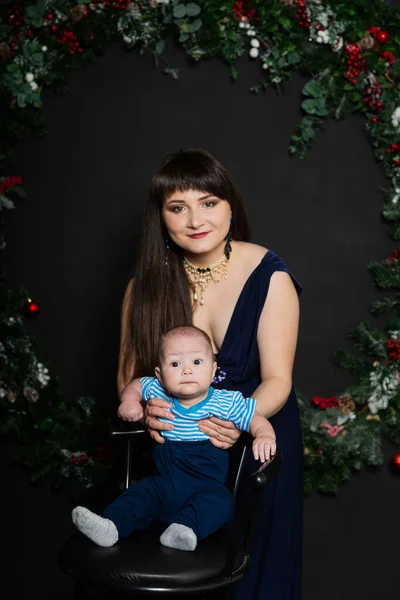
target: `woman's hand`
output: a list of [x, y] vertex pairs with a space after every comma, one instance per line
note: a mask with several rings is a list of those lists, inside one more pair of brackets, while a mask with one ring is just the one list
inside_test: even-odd
[[148, 430], [152, 439], [159, 443], [164, 443], [164, 438], [160, 435], [159, 431], [168, 430], [173, 430], [173, 424], [163, 422], [158, 419], [160, 417], [168, 419], [174, 419], [175, 417], [169, 409], [172, 407], [172, 404], [160, 398], [154, 398], [147, 402], [145, 410], [144, 423]]
[[201, 431], [210, 437], [210, 442], [215, 446], [222, 449], [228, 449], [232, 447], [240, 437], [241, 433], [232, 422], [220, 419], [216, 417], [212, 417], [208, 419], [198, 421], [199, 427]]

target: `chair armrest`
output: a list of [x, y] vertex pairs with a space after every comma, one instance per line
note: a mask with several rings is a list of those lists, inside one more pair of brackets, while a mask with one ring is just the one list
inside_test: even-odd
[[111, 423], [109, 429], [109, 434], [112, 436], [120, 436], [124, 439], [131, 439], [136, 436], [147, 432], [143, 425], [139, 422], [127, 422], [120, 419]]
[[282, 454], [278, 448], [276, 454], [271, 458], [263, 463], [258, 470], [251, 475], [252, 484], [255, 489], [263, 489], [266, 485], [269, 479], [275, 476], [279, 471], [282, 465]]

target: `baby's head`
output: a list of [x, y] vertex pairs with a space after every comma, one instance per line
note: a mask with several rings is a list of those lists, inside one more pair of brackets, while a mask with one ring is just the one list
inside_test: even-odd
[[206, 393], [214, 377], [217, 366], [213, 352], [210, 338], [205, 332], [194, 326], [179, 326], [171, 329], [162, 336], [159, 348], [159, 364], [155, 370], [156, 375], [162, 385], [175, 397], [188, 400], [200, 397]]

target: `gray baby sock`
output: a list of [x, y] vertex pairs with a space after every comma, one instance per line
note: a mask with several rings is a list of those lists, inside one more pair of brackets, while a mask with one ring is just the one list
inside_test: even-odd
[[107, 547], [113, 546], [118, 540], [118, 531], [114, 523], [110, 520], [102, 517], [81, 506], [78, 506], [72, 510], [72, 519], [74, 524], [79, 530], [96, 544], [100, 546]]
[[197, 545], [197, 537], [192, 529], [184, 525], [177, 523], [172, 523], [163, 533], [160, 538], [160, 543], [167, 547], [188, 551], [194, 551]]

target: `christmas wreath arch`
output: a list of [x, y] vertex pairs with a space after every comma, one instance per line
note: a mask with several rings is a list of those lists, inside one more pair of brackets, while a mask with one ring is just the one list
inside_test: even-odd
[[[69, 72], [87, 64], [119, 38], [124, 46], [153, 54], [157, 66], [176, 79], [180, 74], [164, 57], [165, 36], [174, 31], [183, 50], [195, 61], [208, 58], [220, 58], [228, 65], [232, 79], [236, 77], [235, 61], [245, 55], [260, 65], [260, 82], [250, 89], [255, 94], [271, 86], [280, 87], [295, 71], [309, 77], [300, 102], [304, 115], [289, 144], [289, 152], [302, 159], [314, 142], [318, 131], [326, 118], [341, 119], [353, 113], [361, 113], [374, 155], [389, 183], [384, 193], [382, 213], [392, 240], [400, 240], [400, 68], [397, 54], [400, 35], [400, 12], [386, 1], [296, 0], [209, 0], [196, 3], [177, 0], [38, 0], [3, 0], [0, 10], [0, 98], [3, 114], [0, 125], [0, 209], [12, 210], [24, 194], [23, 181], [11, 173], [15, 144], [27, 135], [46, 133], [41, 94], [46, 86], [63, 93]], [[363, 321], [349, 333], [358, 355], [340, 350], [333, 355], [336, 364], [354, 374], [355, 383], [333, 398], [315, 396], [310, 400], [298, 391], [304, 439], [305, 491], [336, 492], [340, 484], [349, 478], [353, 469], [382, 463], [381, 441], [384, 437], [400, 445], [400, 251], [367, 265], [376, 287], [387, 291], [389, 296], [371, 306], [371, 314], [391, 314], [383, 331]], [[106, 415], [93, 410], [94, 399], [84, 397], [68, 402], [60, 395], [58, 382], [39, 353], [34, 339], [26, 333], [26, 319], [38, 316], [40, 307], [25, 290], [2, 290], [0, 316], [0, 399], [3, 416], [1, 429], [18, 439], [18, 460], [29, 467], [33, 479], [48, 475], [54, 485], [74, 497], [108, 476], [113, 459], [106, 441]], [[400, 471], [400, 455], [394, 455], [392, 467]]]

